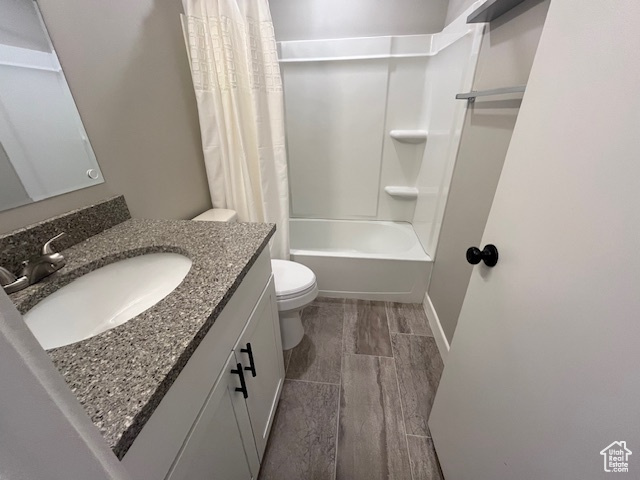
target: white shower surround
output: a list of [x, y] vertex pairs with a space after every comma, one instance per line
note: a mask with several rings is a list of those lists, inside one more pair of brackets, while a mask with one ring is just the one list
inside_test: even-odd
[[454, 98], [457, 93], [467, 92], [473, 89], [473, 83], [484, 30], [484, 24], [467, 24], [466, 20], [469, 14], [486, 1], [482, 0], [472, 5], [440, 33], [437, 43], [439, 47], [438, 53], [431, 58], [428, 66], [430, 73], [429, 92], [426, 97], [428, 116], [428, 139], [415, 185], [418, 189], [418, 195], [412, 223], [422, 245], [431, 257], [435, 259], [439, 236], [459, 147], [462, 130], [467, 109], [467, 101]]
[[[395, 37], [379, 37], [279, 43], [279, 54], [284, 83], [291, 196], [292, 234], [292, 259], [306, 264], [316, 271], [321, 292], [325, 295], [410, 302], [421, 302], [426, 292], [456, 158], [467, 104], [454, 98], [456, 93], [471, 90], [484, 29], [484, 24], [466, 25], [467, 14], [485, 1], [479, 1], [438, 34]], [[399, 254], [393, 232], [398, 227], [412, 230], [415, 246], [423, 253], [408, 259]], [[390, 136], [391, 130], [427, 130], [427, 143], [406, 144]], [[416, 187], [417, 199], [403, 198], [384, 193], [387, 186]], [[363, 252], [363, 245], [372, 240], [372, 235], [377, 249]], [[302, 225], [315, 233], [315, 237], [300, 232]], [[336, 244], [336, 235], [351, 240]]]
[[[379, 37], [322, 41], [282, 42], [280, 46], [281, 67], [283, 74], [291, 198], [291, 216], [301, 218], [326, 218], [411, 221], [415, 204], [395, 199], [384, 194], [384, 185], [414, 185], [419, 169], [425, 145], [408, 145], [393, 141], [388, 136], [389, 130], [410, 129], [426, 129], [427, 124], [421, 101], [425, 90], [427, 57], [422, 53], [431, 48], [431, 35], [407, 37]], [[392, 51], [421, 55], [413, 58], [388, 58]]]

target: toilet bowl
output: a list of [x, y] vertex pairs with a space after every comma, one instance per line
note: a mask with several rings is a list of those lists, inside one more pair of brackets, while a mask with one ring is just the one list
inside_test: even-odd
[[288, 350], [296, 346], [302, 340], [304, 333], [301, 318], [302, 309], [310, 304], [318, 295], [318, 289], [315, 275], [312, 270], [301, 264], [290, 261], [276, 259], [271, 261], [272, 269], [274, 277], [283, 350]]
[[[283, 350], [288, 350], [296, 346], [303, 339], [304, 331], [301, 320], [302, 309], [311, 303], [318, 296], [318, 289], [315, 274], [308, 267], [295, 262], [283, 260], [272, 260], [271, 264], [274, 277]], [[227, 209], [211, 209], [197, 216], [192, 220], [203, 221], [237, 222], [237, 212]]]

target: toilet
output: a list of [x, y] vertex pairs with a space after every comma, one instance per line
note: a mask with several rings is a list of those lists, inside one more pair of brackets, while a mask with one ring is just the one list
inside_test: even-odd
[[302, 264], [291, 261], [274, 259], [271, 263], [274, 276], [283, 350], [288, 350], [299, 344], [304, 335], [304, 331], [301, 319], [301, 313], [304, 307], [310, 304], [318, 295], [318, 289], [315, 275], [312, 270]]
[[[299, 344], [304, 335], [301, 317], [302, 310], [318, 296], [318, 289], [315, 275], [312, 270], [301, 264], [291, 261], [275, 259], [271, 261], [272, 271], [274, 276], [277, 304], [278, 309], [283, 350], [289, 350]], [[233, 222], [237, 221], [237, 212], [227, 209], [211, 209], [193, 218], [196, 221], [210, 221]]]

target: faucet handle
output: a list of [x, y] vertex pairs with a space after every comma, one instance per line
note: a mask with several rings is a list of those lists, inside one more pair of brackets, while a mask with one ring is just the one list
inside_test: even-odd
[[61, 233], [55, 236], [49, 240], [43, 245], [42, 250], [42, 255], [47, 255], [55, 253], [55, 252], [51, 245], [52, 243], [53, 242], [59, 239], [64, 236], [65, 236], [65, 232], [61, 232]]

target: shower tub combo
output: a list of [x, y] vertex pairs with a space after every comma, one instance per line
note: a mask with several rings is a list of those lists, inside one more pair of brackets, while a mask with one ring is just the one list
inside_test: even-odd
[[410, 223], [400, 222], [344, 220], [300, 219], [290, 219], [291, 260], [304, 264], [315, 272], [321, 296], [394, 301], [406, 303], [421, 303], [424, 298], [430, 277], [432, 264], [431, 258], [425, 253]]
[[423, 302], [429, 281], [460, 141], [467, 103], [456, 98], [457, 94], [471, 90], [484, 29], [484, 24], [466, 24], [467, 15], [481, 3], [477, 2], [440, 32], [433, 34], [316, 40], [283, 41], [278, 44], [284, 89], [290, 204], [290, 235], [291, 259], [307, 266], [315, 272], [321, 296], [417, 303]]

